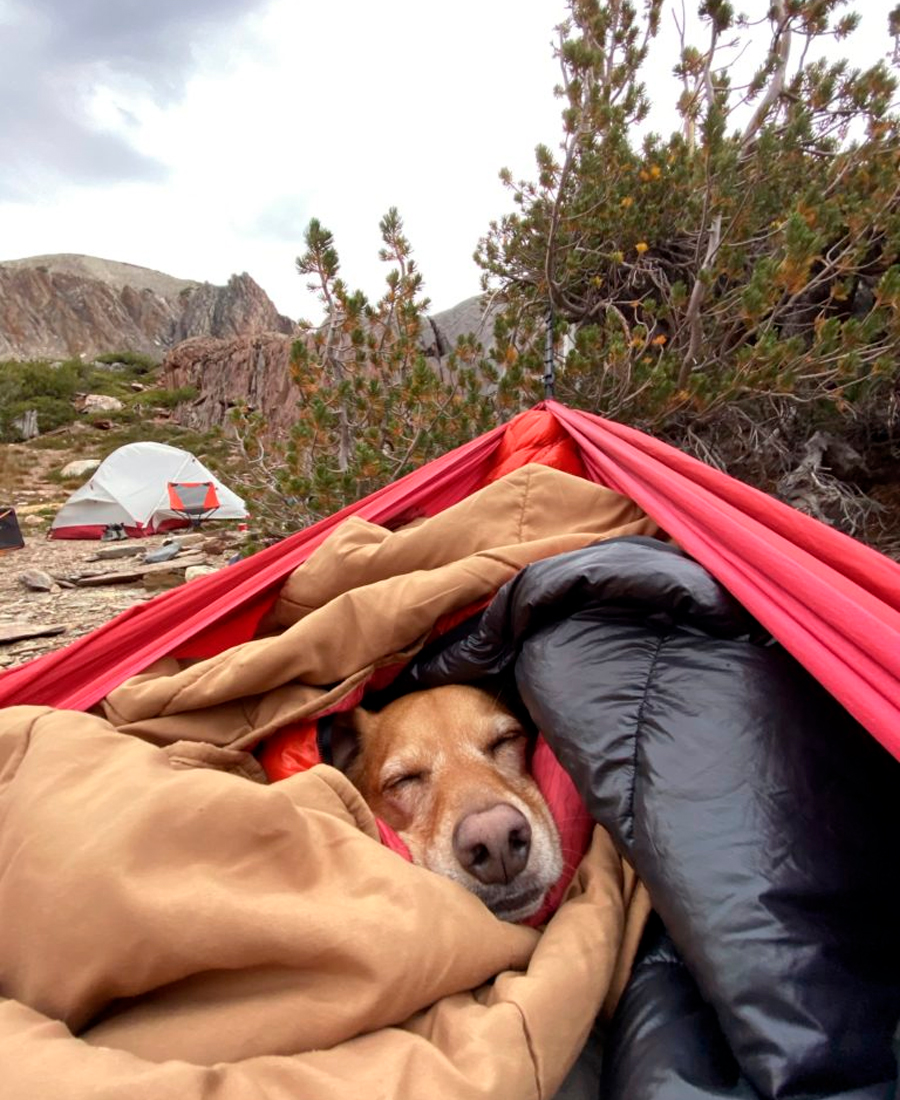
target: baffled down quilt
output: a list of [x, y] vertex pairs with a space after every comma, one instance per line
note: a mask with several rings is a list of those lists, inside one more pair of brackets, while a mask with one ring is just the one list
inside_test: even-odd
[[395, 532], [352, 518], [288, 580], [264, 636], [186, 668], [167, 660], [114, 690], [96, 715], [28, 707], [9, 708], [0, 719], [0, 1081], [1, 1095], [32, 1100], [255, 1098], [550, 1097], [570, 1067], [599, 1010], [610, 1011], [624, 987], [649, 907], [646, 892], [600, 827], [562, 905], [543, 932], [502, 923], [462, 888], [405, 862], [380, 845], [373, 816], [342, 775], [326, 766], [268, 785], [253, 751], [270, 733], [353, 698], [378, 670], [398, 667], [420, 649], [441, 619], [486, 599], [525, 565], [612, 536], [658, 533], [632, 502], [578, 478], [535, 466], [523, 468], [432, 519]]

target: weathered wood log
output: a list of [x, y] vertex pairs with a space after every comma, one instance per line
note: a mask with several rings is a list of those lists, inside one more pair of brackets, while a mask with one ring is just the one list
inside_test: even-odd
[[191, 566], [208, 564], [204, 555], [186, 555], [164, 563], [154, 564], [135, 564], [124, 570], [94, 574], [84, 574], [71, 578], [78, 587], [95, 587], [104, 585], [129, 584], [141, 581], [147, 576], [160, 571], [170, 572], [175, 571], [183, 575], [185, 570]]
[[22, 621], [0, 623], [0, 644], [7, 644], [26, 639], [56, 635], [66, 632], [66, 625], [50, 624], [43, 626]]

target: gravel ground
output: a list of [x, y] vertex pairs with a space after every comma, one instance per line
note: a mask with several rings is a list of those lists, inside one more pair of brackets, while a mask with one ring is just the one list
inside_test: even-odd
[[[106, 622], [133, 605], [151, 599], [159, 591], [147, 590], [152, 581], [125, 580], [124, 575], [143, 559], [145, 553], [162, 545], [166, 536], [108, 543], [84, 540], [47, 540], [43, 523], [38, 527], [29, 524], [25, 515], [22, 524], [26, 547], [0, 555], [0, 635], [14, 624], [29, 624], [34, 627], [63, 626], [63, 632], [52, 636], [0, 642], [0, 670], [11, 668], [42, 654], [62, 647]], [[179, 556], [195, 560], [199, 554], [210, 567], [222, 567], [236, 551], [242, 537], [233, 530], [205, 529], [201, 535], [177, 535], [184, 547]], [[123, 573], [123, 582], [95, 587], [73, 587], [71, 578], [90, 573]], [[23, 580], [23, 575], [37, 571], [47, 574], [54, 583], [49, 591], [32, 590]], [[96, 560], [98, 553], [128, 545], [136, 554], [117, 559]], [[160, 585], [172, 586], [163, 578], [157, 578]]]

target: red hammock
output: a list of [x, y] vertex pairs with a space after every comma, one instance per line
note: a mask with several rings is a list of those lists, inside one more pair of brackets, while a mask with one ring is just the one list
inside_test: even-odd
[[773, 635], [893, 754], [900, 759], [900, 565], [825, 525], [637, 430], [548, 401], [307, 529], [235, 565], [131, 609], [70, 646], [0, 675], [0, 705], [27, 703], [86, 710], [121, 682], [164, 655], [205, 657], [251, 637], [286, 575], [306, 558], [346, 516], [353, 514], [391, 526], [418, 516], [434, 515], [518, 466], [534, 460], [581, 475], [632, 498], [689, 553], [714, 574]]

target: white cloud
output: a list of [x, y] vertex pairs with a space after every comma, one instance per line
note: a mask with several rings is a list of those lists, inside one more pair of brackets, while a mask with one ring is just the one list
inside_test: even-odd
[[[76, 127], [83, 172], [62, 168], [39, 170], [39, 157], [19, 177], [16, 199], [0, 205], [3, 255], [8, 258], [50, 252], [82, 252], [154, 267], [177, 276], [224, 282], [232, 272], [247, 270], [292, 317], [316, 311], [294, 267], [307, 221], [315, 215], [334, 232], [347, 282], [377, 295], [383, 275], [378, 259], [378, 220], [392, 204], [400, 208], [435, 310], [477, 291], [478, 272], [470, 256], [489, 221], [511, 206], [496, 174], [506, 164], [518, 175], [531, 176], [533, 146], [558, 141], [560, 104], [551, 94], [559, 73], [552, 56], [553, 27], [565, 14], [564, 0], [458, 0], [452, 8], [410, 0], [351, 0], [329, 6], [304, 0], [215, 0], [166, 0], [142, 32], [149, 43], [146, 56], [137, 60], [140, 23], [131, 28], [121, 11], [155, 9], [138, 0], [39, 0], [43, 13], [81, 11], [85, 18], [71, 20], [85, 65], [73, 70], [55, 46], [46, 55], [55, 65], [35, 101], [54, 105], [59, 123], [58, 79], [76, 80], [85, 109], [68, 125]], [[869, 0], [857, 49], [870, 64], [887, 52], [886, 20], [891, 0]], [[669, 28], [650, 69], [667, 79], [677, 48]], [[0, 35], [25, 34], [27, 25], [15, 23], [8, 0], [0, 12]], [[27, 39], [32, 65], [42, 48], [32, 23]], [[44, 136], [64, 143], [72, 134], [63, 127]], [[102, 21], [114, 7], [120, 17], [111, 29]], [[0, 89], [0, 121], [4, 96], [12, 95], [8, 81]], [[23, 155], [34, 151], [20, 128]], [[177, 44], [165, 37], [180, 28], [183, 33]], [[668, 82], [660, 98], [673, 99]]]
[[49, 175], [5, 208], [4, 254], [10, 257], [56, 251], [81, 251], [160, 268], [177, 275], [224, 281], [232, 271], [247, 269], [287, 313], [301, 315], [311, 303], [294, 267], [307, 221], [315, 214], [335, 232], [347, 280], [376, 294], [381, 284], [377, 222], [390, 205], [399, 206], [437, 309], [477, 290], [478, 272], [469, 257], [490, 216], [501, 212], [506, 201], [495, 175], [502, 164], [515, 159], [521, 171], [530, 170], [530, 151], [539, 138], [552, 137], [558, 110], [550, 92], [555, 76], [549, 48], [553, 24], [564, 14], [561, 0], [525, 15], [513, 0], [463, 1], [447, 11], [404, 0], [324, 6], [280, 0], [227, 35], [191, 42], [192, 68], [179, 99], [163, 101], [144, 82], [123, 79], [111, 70], [92, 73], [90, 113], [106, 140], [130, 148], [141, 163], [165, 165], [168, 177], [156, 186], [137, 180], [74, 186]]

